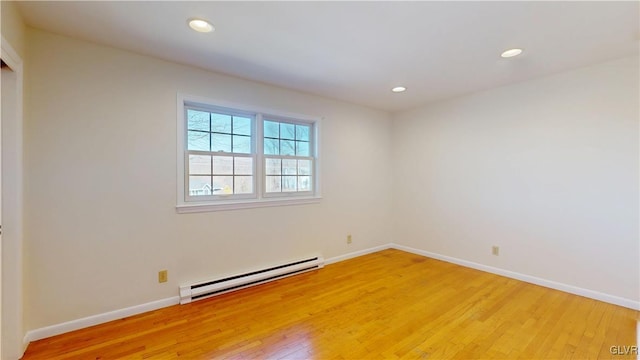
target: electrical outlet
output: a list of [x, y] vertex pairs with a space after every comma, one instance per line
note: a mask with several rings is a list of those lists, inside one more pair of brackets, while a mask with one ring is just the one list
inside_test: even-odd
[[347, 236], [347, 244], [351, 244], [352, 242], [352, 235], [350, 234], [348, 235]]
[[499, 256], [499, 246], [492, 246], [492, 254], [495, 256]]
[[168, 281], [168, 271], [166, 270], [162, 270], [158, 272], [158, 281], [159, 283], [163, 283]]

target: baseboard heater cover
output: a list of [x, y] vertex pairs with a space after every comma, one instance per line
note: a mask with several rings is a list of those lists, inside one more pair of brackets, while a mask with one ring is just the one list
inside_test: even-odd
[[220, 279], [201, 282], [189, 285], [180, 286], [180, 304], [186, 304], [198, 300], [214, 296], [279, 279], [290, 276], [314, 270], [324, 267], [324, 259], [320, 256], [296, 261], [268, 268], [231, 276]]

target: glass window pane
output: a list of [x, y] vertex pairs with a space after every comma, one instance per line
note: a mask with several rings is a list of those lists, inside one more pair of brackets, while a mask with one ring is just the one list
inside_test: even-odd
[[266, 161], [266, 174], [269, 175], [280, 175], [281, 173], [281, 159], [275, 159], [267, 158]]
[[251, 176], [235, 176], [234, 179], [234, 193], [237, 194], [249, 194], [253, 193], [253, 177]]
[[211, 156], [201, 155], [189, 155], [189, 175], [211, 175]]
[[280, 141], [281, 147], [281, 155], [287, 155], [294, 156], [295, 154], [295, 141], [291, 140], [282, 140]]
[[210, 151], [209, 142], [210, 137], [210, 133], [206, 132], [194, 131], [188, 131], [188, 150]]
[[251, 135], [251, 118], [242, 117], [234, 116], [233, 119], [233, 134], [244, 135]]
[[189, 176], [189, 196], [203, 196], [212, 194], [211, 176]]
[[281, 192], [281, 177], [279, 176], [266, 176], [266, 192]]
[[283, 159], [282, 162], [282, 170], [283, 174], [288, 175], [296, 175], [297, 173], [297, 160], [293, 159]]
[[235, 135], [233, 137], [233, 152], [238, 153], [251, 153], [251, 137], [249, 136]]
[[264, 137], [277, 138], [279, 138], [279, 124], [278, 122], [268, 121], [264, 121]]
[[211, 130], [214, 132], [220, 132], [230, 134], [232, 129], [231, 128], [231, 116], [229, 115], [219, 114], [215, 113], [211, 113]]
[[233, 176], [213, 176], [213, 195], [222, 195], [233, 194]]
[[309, 156], [310, 152], [309, 151], [309, 142], [297, 141], [296, 142], [296, 155], [299, 156]]
[[265, 137], [264, 142], [264, 154], [269, 155], [278, 155], [280, 154], [279, 149], [279, 140], [275, 139], [266, 139]]
[[297, 125], [295, 126], [296, 130], [296, 140], [309, 141], [310, 127], [311, 126], [303, 125]]
[[301, 191], [311, 191], [311, 177], [309, 176], [299, 176], [298, 179], [298, 190]]
[[213, 133], [211, 136], [212, 138], [211, 151], [215, 152], [222, 151], [227, 152], [231, 152], [231, 135]]
[[293, 192], [297, 191], [297, 176], [283, 176], [282, 179], [282, 191], [285, 192]]
[[283, 139], [287, 139], [294, 140], [295, 138], [295, 126], [294, 124], [280, 123], [280, 138]]
[[234, 174], [237, 175], [252, 175], [253, 173], [253, 158], [243, 157], [235, 157], [234, 160]]
[[311, 160], [298, 160], [298, 174], [301, 175], [311, 175]]
[[195, 110], [187, 109], [187, 126], [188, 130], [196, 130], [209, 131], [209, 113]]
[[233, 157], [225, 156], [213, 156], [213, 174], [218, 175], [233, 175]]

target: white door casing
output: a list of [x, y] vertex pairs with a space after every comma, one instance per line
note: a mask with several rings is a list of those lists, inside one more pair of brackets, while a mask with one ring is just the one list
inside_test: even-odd
[[0, 238], [0, 289], [0, 329], [1, 335], [0, 358], [4, 360], [20, 359], [27, 345], [24, 340], [23, 301], [23, 149], [23, 92], [23, 61], [3, 36], [0, 43], [0, 57], [7, 66], [2, 67], [0, 81], [0, 196], [0, 212], [2, 228], [2, 234]]

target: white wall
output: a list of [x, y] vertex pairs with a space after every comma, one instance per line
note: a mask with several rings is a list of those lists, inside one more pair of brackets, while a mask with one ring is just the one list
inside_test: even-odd
[[2, 190], [2, 223], [1, 286], [2, 290], [0, 320], [2, 333], [0, 354], [1, 359], [18, 359], [24, 351], [23, 294], [23, 234], [22, 167], [23, 163], [22, 138], [22, 71], [25, 52], [24, 25], [14, 3], [2, 1], [0, 6], [2, 43], [1, 48], [1, 57], [10, 66], [2, 69], [1, 81], [2, 135]]
[[[220, 276], [318, 253], [332, 257], [390, 242], [391, 177], [378, 166], [390, 163], [390, 118], [387, 113], [213, 73], [35, 30], [28, 30], [29, 56], [27, 83], [25, 137], [26, 155], [25, 194], [27, 317], [28, 330], [178, 295], [179, 284]], [[324, 198], [320, 204], [191, 214], [176, 214], [176, 95], [178, 91], [193, 95], [323, 117], [322, 130], [322, 190]], [[162, 269], [169, 269], [169, 283], [157, 284], [157, 272]], [[346, 245], [347, 233], [353, 234], [353, 245]]]
[[[638, 58], [629, 58], [484, 92], [397, 114], [392, 124], [387, 113], [200, 70], [44, 32], [28, 30], [28, 46], [25, 145], [25, 245], [26, 327], [33, 329], [177, 295], [178, 284], [228, 274], [320, 252], [327, 258], [392, 242], [403, 245], [639, 301], [638, 186]], [[322, 146], [323, 198], [322, 204], [193, 214], [176, 214], [176, 202], [176, 92], [324, 117]], [[159, 269], [169, 269], [169, 283], [158, 285], [156, 275]], [[501, 246], [499, 258], [489, 254], [493, 244]], [[346, 233], [353, 233], [354, 243], [349, 247], [345, 242]], [[387, 169], [391, 166], [397, 175], [393, 180]]]
[[[433, 104], [394, 116], [392, 145], [395, 169], [393, 207], [394, 217], [394, 239], [397, 243], [422, 250], [554, 281], [635, 301], [640, 301], [640, 259], [638, 219], [639, 169], [639, 59], [632, 57]], [[500, 245], [500, 256], [491, 256], [491, 245]]]
[[26, 48], [26, 42], [25, 38], [26, 34], [26, 29], [22, 18], [16, 5], [16, 1], [0, 1], [1, 27], [2, 37], [9, 42], [18, 55], [24, 59]]

